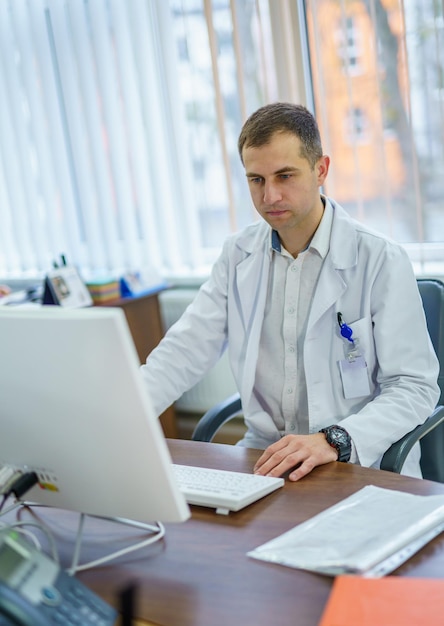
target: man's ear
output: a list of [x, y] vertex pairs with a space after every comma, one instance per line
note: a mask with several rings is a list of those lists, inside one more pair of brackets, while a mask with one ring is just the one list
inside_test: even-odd
[[318, 186], [322, 186], [328, 174], [329, 167], [330, 163], [330, 159], [328, 155], [323, 155], [317, 162], [315, 166], [316, 171], [318, 179]]

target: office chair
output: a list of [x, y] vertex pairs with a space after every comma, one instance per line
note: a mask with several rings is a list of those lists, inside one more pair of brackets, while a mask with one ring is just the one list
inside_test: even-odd
[[[444, 283], [438, 280], [430, 279], [417, 279], [418, 286], [423, 302], [430, 337], [440, 364], [440, 371], [438, 381], [441, 392], [437, 407], [424, 423], [418, 426], [392, 445], [383, 456], [380, 469], [400, 473], [406, 458], [415, 443], [420, 441], [421, 451], [421, 468], [424, 478], [444, 483], [444, 406], [440, 405], [444, 402]], [[210, 442], [221, 427], [228, 421], [242, 413], [240, 394], [236, 393], [209, 409], [203, 416], [196, 426], [192, 435], [192, 440]]]
[[381, 463], [381, 469], [400, 473], [406, 457], [415, 443], [420, 440], [421, 452], [421, 458], [420, 462], [423, 478], [440, 482], [444, 482], [444, 408], [443, 404], [444, 400], [444, 283], [438, 280], [428, 279], [417, 279], [418, 286], [423, 302], [430, 337], [439, 361], [440, 369], [438, 380], [439, 387], [441, 392], [437, 407], [427, 420], [390, 447], [383, 456]]
[[207, 442], [211, 442], [218, 430], [228, 421], [242, 413], [241, 399], [239, 393], [236, 393], [218, 403], [207, 411], [200, 419], [195, 428], [192, 435], [192, 440]]

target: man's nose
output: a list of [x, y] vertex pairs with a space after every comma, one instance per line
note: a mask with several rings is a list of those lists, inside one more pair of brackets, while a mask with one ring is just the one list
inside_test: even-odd
[[277, 202], [282, 199], [282, 195], [277, 184], [272, 181], [267, 181], [264, 185], [264, 193], [263, 200], [266, 205], [271, 205]]

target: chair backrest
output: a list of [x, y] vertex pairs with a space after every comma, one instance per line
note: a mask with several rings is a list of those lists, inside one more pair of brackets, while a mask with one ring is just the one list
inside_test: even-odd
[[438, 280], [432, 279], [418, 279], [417, 282], [422, 299], [430, 337], [440, 364], [440, 371], [438, 381], [441, 393], [438, 404], [444, 404], [444, 283]]
[[[417, 279], [418, 285], [422, 299], [430, 337], [440, 364], [440, 369], [438, 381], [441, 392], [438, 404], [444, 404], [444, 283], [434, 279]], [[421, 467], [424, 478], [444, 482], [444, 422], [421, 439]]]

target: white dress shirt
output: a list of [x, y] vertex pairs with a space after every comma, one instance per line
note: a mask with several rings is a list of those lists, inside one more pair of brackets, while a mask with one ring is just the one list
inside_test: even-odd
[[308, 317], [314, 291], [323, 262], [328, 251], [333, 215], [331, 205], [327, 204], [323, 217], [308, 247], [295, 258], [281, 245], [276, 232], [272, 232], [272, 258], [269, 276], [267, 301], [261, 335], [254, 393], [260, 398], [265, 411], [271, 415], [281, 435], [290, 434], [309, 434], [308, 408], [306, 384], [303, 363], [303, 347]]

